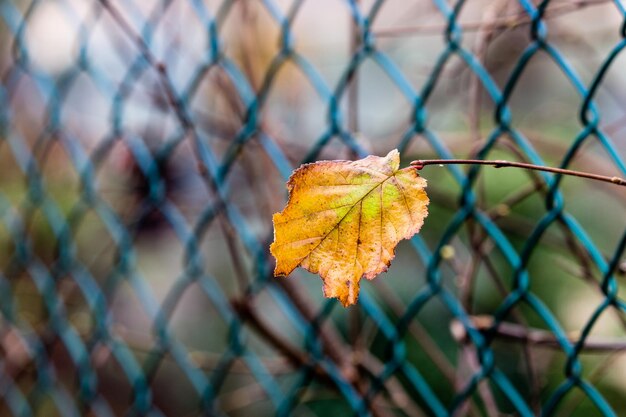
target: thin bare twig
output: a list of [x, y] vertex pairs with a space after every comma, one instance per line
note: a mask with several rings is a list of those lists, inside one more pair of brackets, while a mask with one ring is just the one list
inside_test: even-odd
[[615, 184], [615, 185], [626, 186], [626, 180], [620, 177], [614, 176], [613, 177], [580, 171], [551, 167], [543, 166], [527, 163], [502, 160], [487, 160], [465, 159], [433, 159], [429, 160], [420, 160], [412, 161], [410, 165], [420, 171], [424, 167], [430, 165], [488, 165], [497, 168], [513, 167], [518, 168], [536, 171], [540, 171], [564, 175], [585, 178]]
[[[520, 13], [495, 19], [486, 27], [483, 22], [477, 22], [459, 23], [459, 26], [466, 32], [478, 31], [487, 29], [492, 30], [512, 29], [531, 24], [532, 20], [525, 11]], [[373, 31], [377, 37], [395, 37], [418, 34], [439, 34], [446, 30], [448, 23], [413, 26], [384, 28]], [[547, 20], [557, 18], [569, 13], [577, 11], [585, 7], [607, 4], [611, 0], [569, 0], [565, 2], [550, 7], [543, 16], [542, 20]]]
[[[543, 347], [561, 350], [562, 347], [554, 334], [549, 331], [527, 327], [513, 323], [505, 322], [500, 323], [494, 330], [492, 326], [494, 322], [492, 316], [471, 316], [473, 326], [480, 331], [494, 331], [494, 336], [499, 339], [508, 341], [528, 344], [537, 347]], [[613, 338], [588, 336], [580, 353], [601, 353], [621, 351], [626, 351], [626, 338]], [[461, 341], [466, 338], [466, 334], [464, 326], [458, 320], [454, 320], [451, 324], [451, 331], [455, 339]], [[578, 338], [571, 336], [567, 340], [573, 344], [578, 343]]]
[[[290, 342], [284, 338], [262, 317], [258, 313], [252, 304], [252, 298], [232, 299], [231, 304], [241, 317], [261, 336], [284, 356], [292, 365], [296, 369], [306, 366], [311, 366], [316, 377], [330, 384], [333, 384], [332, 380], [325, 369], [312, 361], [309, 354], [298, 349]], [[342, 375], [354, 388], [361, 395], [365, 395], [366, 388], [358, 384], [359, 374], [357, 367], [353, 364], [345, 362], [341, 363], [334, 361], [338, 366]], [[385, 410], [381, 408], [382, 401], [375, 401], [370, 404], [369, 411], [375, 416], [383, 417], [390, 414]]]

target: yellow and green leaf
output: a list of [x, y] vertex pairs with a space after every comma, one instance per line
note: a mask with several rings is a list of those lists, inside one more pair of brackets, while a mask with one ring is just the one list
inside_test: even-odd
[[395, 248], [400, 240], [409, 238], [419, 231], [427, 214], [428, 198], [425, 191], [426, 180], [419, 176], [415, 168], [399, 169], [400, 160], [398, 150], [393, 150], [386, 157], [370, 156], [358, 161], [323, 161], [304, 165], [295, 171], [288, 181], [289, 201], [284, 210], [274, 215], [274, 241], [269, 249], [276, 259], [275, 275], [288, 275], [298, 266], [320, 275], [324, 282], [324, 293], [326, 297], [337, 297], [345, 307], [357, 302], [359, 291], [359, 283], [362, 276], [370, 279], [387, 270], [394, 256]]

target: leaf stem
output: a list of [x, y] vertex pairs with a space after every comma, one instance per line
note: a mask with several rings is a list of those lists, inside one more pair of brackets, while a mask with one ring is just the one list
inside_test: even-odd
[[609, 183], [622, 186], [626, 186], [626, 180], [616, 176], [607, 176], [580, 171], [544, 166], [527, 163], [502, 160], [487, 160], [465, 159], [431, 159], [427, 160], [416, 160], [411, 162], [410, 165], [418, 170], [420, 170], [429, 165], [488, 165], [497, 168], [512, 167], [530, 170], [547, 172], [564, 175], [585, 178]]

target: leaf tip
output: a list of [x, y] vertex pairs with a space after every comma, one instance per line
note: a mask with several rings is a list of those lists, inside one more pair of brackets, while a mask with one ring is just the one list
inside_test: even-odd
[[392, 170], [394, 172], [398, 170], [400, 165], [400, 154], [398, 150], [399, 149], [393, 149], [383, 158], [385, 159], [386, 163]]
[[341, 288], [334, 288], [325, 282], [323, 286], [323, 293], [326, 298], [335, 298], [341, 303], [344, 308], [346, 308], [357, 303], [359, 295], [358, 283], [356, 291], [351, 289], [351, 284], [348, 284], [348, 280], [345, 287]]

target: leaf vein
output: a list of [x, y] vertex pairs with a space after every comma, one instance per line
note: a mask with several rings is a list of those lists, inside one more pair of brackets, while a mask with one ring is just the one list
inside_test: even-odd
[[414, 222], [412, 213], [406, 199], [405, 190], [396, 179], [395, 175], [391, 177], [399, 190], [400, 190], [400, 194], [402, 195], [404, 204], [410, 219], [411, 225], [411, 229], [413, 229], [415, 222]]
[[338, 227], [358, 204], [379, 186], [382, 187], [385, 182], [395, 177], [393, 175], [386, 178], [382, 181], [375, 187], [374, 187], [356, 201], [351, 209], [344, 215], [339, 220], [322, 238], [320, 242], [314, 247], [305, 255], [300, 259], [304, 259], [307, 257], [318, 248], [333, 231], [338, 228]]

